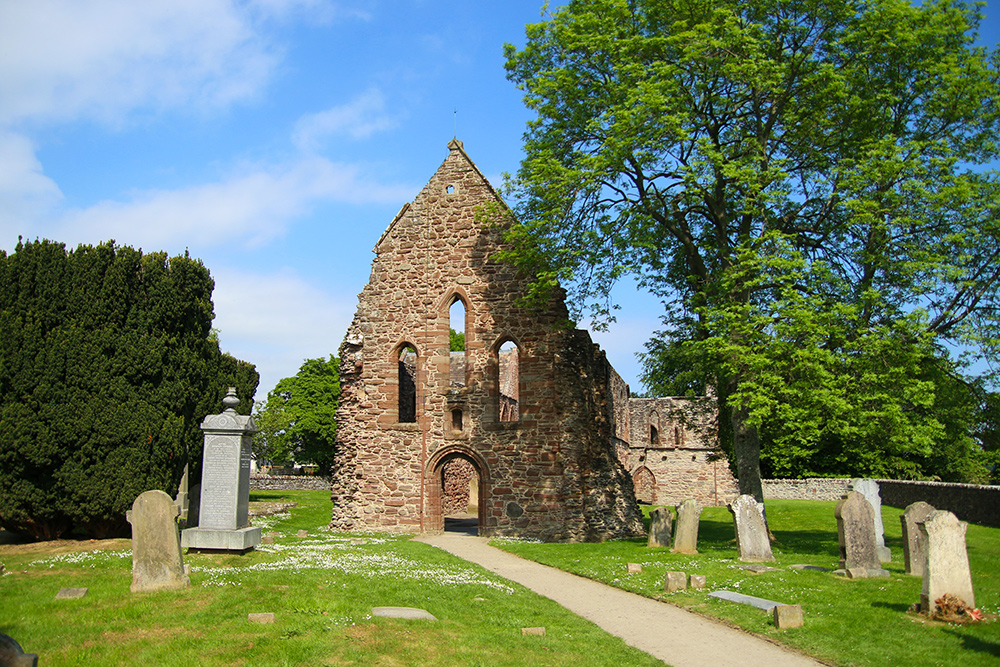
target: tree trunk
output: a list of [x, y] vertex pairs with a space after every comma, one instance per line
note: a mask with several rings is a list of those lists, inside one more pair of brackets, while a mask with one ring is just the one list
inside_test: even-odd
[[748, 413], [746, 409], [733, 407], [731, 414], [734, 452], [736, 459], [739, 490], [742, 495], [751, 495], [759, 502], [763, 503], [764, 499], [759, 461], [760, 457], [760, 442], [757, 428], [747, 423]]

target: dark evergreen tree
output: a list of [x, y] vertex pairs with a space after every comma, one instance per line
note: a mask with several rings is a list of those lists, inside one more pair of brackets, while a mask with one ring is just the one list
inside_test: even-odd
[[75, 526], [99, 538], [128, 532], [124, 516], [138, 494], [156, 488], [175, 495], [185, 463], [200, 464], [202, 435], [198, 426], [206, 414], [219, 411], [227, 386], [237, 386], [243, 412], [249, 412], [258, 378], [253, 366], [221, 353], [217, 341], [210, 337], [213, 281], [203, 263], [186, 255], [170, 258], [164, 253], [145, 253], [109, 242], [95, 247], [83, 246], [68, 252], [63, 244], [46, 241], [18, 244], [13, 254], [0, 253], [0, 489], [0, 525], [42, 539], [54, 539]]

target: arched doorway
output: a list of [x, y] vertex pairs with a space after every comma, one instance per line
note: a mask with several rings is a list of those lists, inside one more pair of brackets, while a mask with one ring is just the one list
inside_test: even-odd
[[652, 472], [645, 466], [642, 466], [633, 473], [633, 483], [636, 499], [640, 502], [647, 504], [654, 504], [656, 501], [656, 479]]
[[425, 511], [424, 532], [438, 532], [449, 530], [481, 534], [486, 526], [484, 520], [487, 501], [489, 473], [485, 463], [479, 455], [464, 445], [453, 445], [441, 449], [432, 456], [425, 473]]

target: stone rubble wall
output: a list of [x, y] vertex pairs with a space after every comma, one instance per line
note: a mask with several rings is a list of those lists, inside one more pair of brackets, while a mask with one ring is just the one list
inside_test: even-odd
[[833, 501], [840, 500], [846, 492], [851, 479], [835, 478], [811, 478], [809, 479], [776, 479], [762, 480], [764, 497], [766, 499], [818, 500]]
[[[975, 485], [926, 481], [877, 479], [883, 504], [902, 509], [915, 502], [924, 501], [938, 509], [950, 511], [961, 520], [987, 526], [1000, 527], [1000, 486]], [[763, 480], [765, 499], [825, 500], [830, 501], [838, 500], [846, 493], [850, 478], [813, 478], [789, 480]]]
[[[635, 398], [629, 400], [629, 441], [625, 466], [631, 473], [633, 482], [641, 492], [638, 497], [645, 502], [660, 505], [676, 505], [691, 497], [705, 506], [723, 506], [739, 495], [738, 486], [723, 452], [718, 448], [715, 424], [717, 415], [714, 398], [667, 397], [643, 399]], [[657, 441], [652, 440], [654, 428]]]
[[298, 490], [315, 490], [330, 491], [330, 480], [319, 476], [304, 476], [298, 475], [292, 476], [250, 475], [250, 491], [275, 491]]

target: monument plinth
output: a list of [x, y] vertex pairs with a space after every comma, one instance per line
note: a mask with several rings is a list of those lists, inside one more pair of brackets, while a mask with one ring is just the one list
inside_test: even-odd
[[222, 401], [226, 409], [220, 414], [206, 416], [201, 425], [205, 435], [198, 526], [184, 530], [181, 536], [182, 547], [191, 548], [242, 551], [252, 548], [261, 543], [261, 528], [249, 526], [248, 516], [251, 439], [256, 428], [251, 417], [237, 414], [234, 409], [239, 403], [234, 387]]

